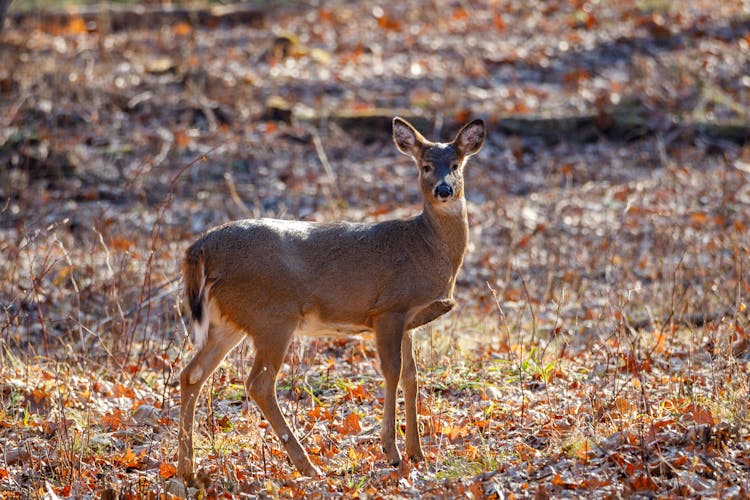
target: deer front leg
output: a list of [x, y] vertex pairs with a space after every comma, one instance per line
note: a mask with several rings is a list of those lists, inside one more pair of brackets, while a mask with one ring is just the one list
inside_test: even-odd
[[396, 466], [400, 463], [401, 457], [395, 442], [395, 422], [396, 400], [401, 368], [402, 339], [404, 334], [404, 318], [402, 314], [393, 313], [378, 317], [374, 324], [376, 336], [376, 342], [385, 381], [385, 393], [381, 434], [381, 442], [388, 461], [392, 465]]
[[441, 299], [433, 302], [418, 312], [411, 320], [407, 326], [406, 330], [414, 329], [424, 325], [432, 321], [445, 314], [454, 308], [456, 304], [455, 300], [451, 299]]
[[264, 337], [267, 341], [256, 339], [256, 357], [251, 372], [248, 377], [246, 384], [249, 393], [256, 402], [278, 436], [292, 462], [301, 474], [311, 477], [321, 477], [323, 473], [311, 462], [307, 453], [294, 433], [290, 428], [279, 407], [276, 395], [276, 378], [291, 339], [291, 331], [287, 334], [274, 335], [270, 332]]
[[202, 387], [224, 358], [229, 351], [241, 341], [244, 335], [240, 332], [211, 327], [206, 344], [198, 351], [190, 362], [183, 370], [180, 375], [181, 400], [180, 405], [180, 418], [178, 434], [178, 458], [177, 475], [186, 482], [190, 482], [193, 476], [194, 466], [193, 430], [196, 404]]
[[412, 332], [406, 331], [403, 337], [401, 346], [402, 354], [401, 377], [401, 385], [404, 391], [406, 419], [406, 453], [412, 461], [418, 462], [424, 460], [424, 455], [421, 447], [419, 430], [417, 418], [417, 398], [418, 394], [417, 371], [414, 357], [412, 341]]

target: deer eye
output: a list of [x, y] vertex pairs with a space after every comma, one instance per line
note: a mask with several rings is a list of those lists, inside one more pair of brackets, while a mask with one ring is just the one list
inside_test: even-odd
[[432, 168], [432, 166], [428, 164], [424, 164], [422, 167], [422, 171], [425, 173], [427, 173], [431, 172]]

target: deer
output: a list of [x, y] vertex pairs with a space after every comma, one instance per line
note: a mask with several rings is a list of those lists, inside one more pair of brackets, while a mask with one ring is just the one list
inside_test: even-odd
[[247, 336], [253, 341], [255, 356], [244, 386], [278, 437], [294, 467], [304, 476], [322, 477], [281, 412], [276, 395], [276, 378], [294, 335], [337, 336], [373, 332], [385, 387], [380, 439], [387, 461], [395, 467], [403, 460], [395, 441], [396, 402], [399, 383], [403, 389], [406, 421], [405, 452], [414, 463], [424, 460], [417, 417], [417, 372], [412, 343], [412, 331], [451, 311], [455, 307], [454, 286], [467, 249], [469, 233], [463, 171], [468, 158], [481, 150], [485, 140], [485, 124], [480, 118], [463, 125], [451, 143], [431, 142], [402, 117], [393, 118], [393, 139], [398, 150], [416, 162], [423, 204], [422, 212], [412, 217], [372, 223], [293, 221], [261, 218], [240, 220], [220, 225], [208, 231], [187, 249], [183, 263], [184, 289], [189, 312], [194, 355], [180, 374], [180, 417], [178, 435], [178, 475], [186, 481], [192, 481], [194, 464], [193, 431], [196, 403], [202, 387], [230, 351]]

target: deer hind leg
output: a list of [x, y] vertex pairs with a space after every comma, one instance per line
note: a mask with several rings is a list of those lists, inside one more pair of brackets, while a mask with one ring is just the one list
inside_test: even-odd
[[401, 368], [402, 338], [404, 334], [404, 317], [400, 314], [389, 314], [377, 318], [375, 322], [376, 342], [385, 381], [385, 393], [381, 435], [381, 442], [388, 461], [395, 466], [399, 464], [401, 456], [395, 442], [395, 422], [396, 400]]
[[255, 338], [256, 357], [251, 371], [246, 382], [246, 386], [249, 393], [259, 406], [264, 416], [270, 423], [286, 450], [292, 462], [301, 474], [312, 477], [320, 477], [323, 473], [311, 462], [307, 453], [294, 433], [290, 428], [279, 407], [276, 394], [276, 379], [293, 334], [294, 327], [285, 329], [281, 328], [275, 331], [267, 331], [263, 335]]
[[440, 299], [431, 303], [421, 310], [411, 319], [406, 328], [407, 331], [424, 325], [432, 321], [445, 314], [454, 308], [456, 304], [455, 300], [451, 299]]
[[182, 371], [180, 375], [181, 400], [180, 407], [180, 419], [178, 439], [178, 475], [188, 482], [192, 478], [194, 453], [193, 444], [193, 428], [196, 403], [202, 387], [224, 358], [244, 337], [244, 333], [240, 330], [212, 325], [209, 329], [207, 340], [194, 356], [190, 362]]
[[404, 333], [401, 345], [402, 356], [401, 365], [401, 383], [404, 393], [406, 420], [406, 452], [410, 459], [416, 462], [424, 461], [424, 455], [421, 447], [419, 430], [417, 418], [417, 398], [418, 394], [417, 371], [414, 357], [412, 341], [412, 332], [408, 331]]

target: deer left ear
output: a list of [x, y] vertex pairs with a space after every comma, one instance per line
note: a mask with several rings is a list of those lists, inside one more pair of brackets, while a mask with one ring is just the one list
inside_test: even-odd
[[393, 139], [398, 149], [403, 153], [417, 159], [421, 151], [427, 142], [425, 138], [407, 121], [399, 117], [393, 118]]
[[459, 150], [462, 155], [467, 157], [478, 153], [482, 147], [485, 139], [485, 127], [484, 122], [480, 119], [476, 119], [464, 126], [457, 134], [453, 142], [454, 146]]

